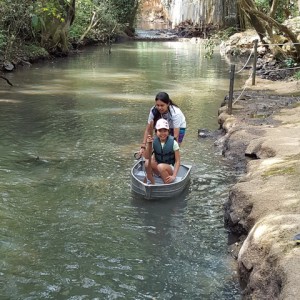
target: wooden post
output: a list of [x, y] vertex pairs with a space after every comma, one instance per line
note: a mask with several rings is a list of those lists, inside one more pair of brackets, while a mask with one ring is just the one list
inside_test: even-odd
[[252, 78], [252, 85], [255, 85], [256, 73], [257, 58], [257, 54], [258, 40], [255, 40], [254, 43], [254, 58], [253, 63]]
[[231, 65], [230, 78], [230, 85], [229, 92], [228, 107], [228, 111], [227, 111], [230, 116], [232, 113], [233, 94], [234, 83], [235, 71], [235, 65], [233, 64]]

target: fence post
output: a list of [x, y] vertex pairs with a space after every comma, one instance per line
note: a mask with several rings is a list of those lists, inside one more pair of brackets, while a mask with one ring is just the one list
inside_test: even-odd
[[253, 63], [252, 78], [252, 85], [255, 85], [256, 73], [257, 56], [257, 50], [258, 44], [258, 40], [255, 40], [254, 43], [254, 59]]
[[229, 92], [228, 107], [228, 111], [227, 111], [230, 116], [232, 113], [233, 94], [234, 83], [235, 71], [235, 65], [233, 64], [231, 65], [230, 78], [230, 85]]

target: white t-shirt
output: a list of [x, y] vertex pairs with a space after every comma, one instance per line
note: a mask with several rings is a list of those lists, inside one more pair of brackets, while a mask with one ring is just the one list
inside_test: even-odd
[[[163, 118], [167, 120], [169, 124], [169, 127], [173, 129], [176, 128], [186, 128], [186, 120], [184, 115], [180, 109], [176, 106], [170, 105], [169, 107], [169, 111], [166, 113], [161, 115], [161, 118]], [[150, 111], [148, 119], [148, 124], [150, 124], [154, 119], [154, 115], [152, 111], [155, 106], [153, 106]]]
[[[174, 138], [173, 149], [174, 152], [180, 149], [178, 142], [177, 142]], [[166, 143], [161, 143], [161, 147], [163, 148], [165, 144]]]

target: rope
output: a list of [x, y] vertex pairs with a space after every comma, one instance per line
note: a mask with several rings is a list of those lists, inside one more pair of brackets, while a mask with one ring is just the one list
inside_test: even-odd
[[[281, 46], [286, 45], [289, 43], [285, 43], [281, 44], [260, 44], [260, 46], [276, 46], [274, 45]], [[296, 43], [290, 42], [294, 45], [299, 45], [300, 43]]]
[[[233, 105], [241, 98], [245, 91], [248, 85], [249, 80], [252, 78], [252, 72], [249, 77], [245, 82], [244, 87], [237, 99], [234, 101], [233, 101], [232, 105]], [[242, 68], [238, 71], [234, 73], [239, 73], [244, 70], [248, 63], [254, 51], [254, 48], [252, 48], [251, 52], [246, 62]], [[300, 69], [300, 67], [296, 67], [290, 68], [286, 67], [288, 68], [275, 69], [270, 71], [274, 71], [289, 70]], [[260, 44], [260, 46], [265, 46], [276, 45], [280, 46], [287, 45], [285, 44]], [[295, 45], [299, 45], [300, 43], [292, 43]]]
[[247, 65], [254, 51], [254, 49], [252, 49], [247, 61], [246, 62], [244, 65], [239, 71], [238, 71], [234, 73], [239, 73], [244, 70], [244, 69]]
[[249, 77], [245, 82], [244, 87], [242, 91], [238, 97], [232, 104], [233, 105], [240, 99], [244, 92], [247, 87], [248, 81], [251, 79], [252, 75], [251, 73]]
[[295, 67], [291, 68], [287, 68], [275, 69], [274, 70], [270, 69], [270, 71], [276, 71], [287, 70], [300, 69], [300, 67]]

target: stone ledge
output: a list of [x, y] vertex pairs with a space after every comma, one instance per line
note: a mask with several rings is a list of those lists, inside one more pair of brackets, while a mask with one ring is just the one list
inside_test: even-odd
[[[244, 299], [266, 299], [267, 294], [269, 299], [297, 299], [300, 292], [299, 280], [300, 258], [300, 248], [293, 239], [294, 235], [300, 232], [300, 186], [299, 182], [300, 172], [300, 113], [299, 98], [290, 96], [286, 99], [280, 95], [269, 97], [260, 92], [251, 95], [248, 101], [238, 101], [239, 108], [234, 110], [233, 115], [228, 115], [223, 109], [219, 116], [218, 121], [225, 134], [222, 141], [224, 156], [232, 159], [233, 164], [244, 167], [245, 172], [238, 182], [230, 191], [228, 200], [225, 206], [225, 224], [235, 233], [241, 236], [237, 258], [241, 280], [246, 284], [243, 293]], [[262, 119], [255, 117], [257, 109], [262, 106], [273, 110]], [[290, 108], [283, 109], [288, 101]]]

